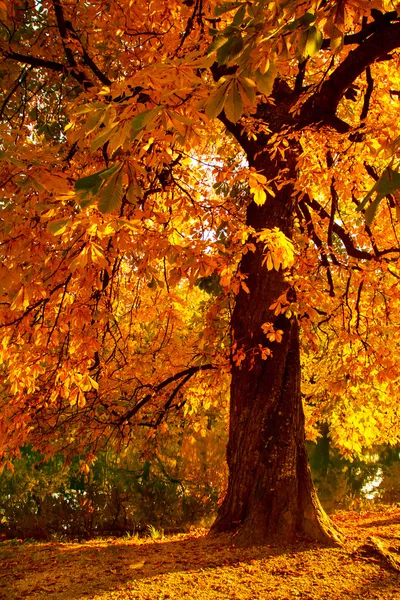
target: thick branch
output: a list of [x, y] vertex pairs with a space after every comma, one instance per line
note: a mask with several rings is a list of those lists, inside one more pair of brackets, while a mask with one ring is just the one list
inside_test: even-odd
[[44, 68], [53, 71], [64, 73], [68, 73], [67, 67], [63, 64], [33, 56], [19, 53], [12, 50], [6, 50], [3, 55], [7, 58], [21, 63], [30, 65], [35, 68]]
[[338, 119], [335, 115], [337, 107], [345, 92], [364, 71], [369, 66], [379, 59], [400, 46], [400, 22], [391, 23], [384, 19], [372, 34], [357, 47], [348, 54], [331, 75], [321, 86], [318, 92], [308, 99], [302, 108], [301, 119], [303, 125], [324, 121], [328, 122], [334, 118]]
[[[345, 35], [343, 41], [345, 45], [359, 45], [371, 35], [382, 27], [382, 22], [388, 23], [392, 21], [398, 20], [398, 16], [396, 11], [393, 11], [382, 15], [382, 19], [373, 21], [364, 25], [361, 30], [354, 34]], [[322, 44], [322, 49], [330, 49], [331, 40], [329, 39], [325, 39]]]

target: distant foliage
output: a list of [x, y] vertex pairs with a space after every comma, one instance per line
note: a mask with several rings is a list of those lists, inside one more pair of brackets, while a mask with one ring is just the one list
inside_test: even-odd
[[122, 455], [112, 452], [98, 454], [88, 474], [82, 471], [82, 458], [76, 456], [67, 467], [60, 454], [47, 461], [29, 447], [22, 448], [21, 458], [14, 461], [14, 472], [6, 470], [0, 475], [0, 536], [8, 537], [49, 539], [53, 536], [91, 537], [95, 535], [118, 535], [138, 532], [144, 535], [157, 531], [182, 529], [193, 524], [204, 523], [208, 525], [215, 515], [219, 498], [225, 484], [225, 471], [223, 467], [223, 444], [218, 448], [211, 444], [213, 432], [195, 442], [188, 441], [189, 448], [171, 444], [167, 450], [161, 448], [145, 458], [142, 450], [132, 450]]

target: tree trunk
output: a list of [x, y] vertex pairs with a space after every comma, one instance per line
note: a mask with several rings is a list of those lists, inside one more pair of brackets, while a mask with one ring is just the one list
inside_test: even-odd
[[[258, 242], [256, 251], [245, 254], [240, 262], [240, 272], [247, 275], [246, 283], [251, 293], [241, 289], [237, 297], [232, 319], [233, 342], [246, 353], [246, 359], [238, 365], [232, 360], [230, 427], [227, 457], [229, 472], [228, 491], [211, 531], [219, 532], [237, 530], [237, 543], [291, 542], [298, 534], [325, 543], [339, 542], [339, 535], [320, 505], [313, 486], [305, 444], [304, 418], [300, 386], [299, 326], [295, 317], [289, 319], [282, 315], [276, 316], [269, 306], [290, 287], [282, 271], [269, 270], [262, 264], [264, 249]], [[248, 207], [247, 224], [257, 230], [277, 227], [292, 239], [294, 206], [293, 183], [289, 182], [276, 192], [275, 198], [269, 197], [263, 206], [257, 206], [253, 201]], [[271, 180], [274, 173], [274, 166], [267, 155], [259, 154], [254, 166]], [[275, 329], [284, 330], [282, 342], [269, 342], [260, 327], [266, 322], [272, 322]], [[259, 344], [271, 348], [272, 355], [263, 361], [259, 351]], [[290, 161], [285, 162], [286, 177], [295, 174], [295, 157], [293, 153], [291, 168], [287, 168]]]

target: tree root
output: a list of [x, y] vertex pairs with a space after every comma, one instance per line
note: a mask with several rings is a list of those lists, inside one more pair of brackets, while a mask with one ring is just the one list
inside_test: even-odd
[[395, 555], [385, 548], [381, 540], [374, 536], [367, 537], [367, 542], [359, 548], [357, 552], [359, 552], [364, 555], [371, 556], [377, 556], [383, 561], [385, 565], [396, 572], [400, 572], [400, 559], [395, 556]]

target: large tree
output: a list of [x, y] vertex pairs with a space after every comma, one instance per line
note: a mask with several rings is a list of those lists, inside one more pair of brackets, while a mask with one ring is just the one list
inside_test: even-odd
[[[0, 2], [2, 25], [2, 203], [1, 207], [3, 368], [1, 442], [5, 459], [27, 439], [46, 452], [59, 448], [90, 452], [110, 439], [125, 439], [136, 423], [154, 430], [173, 412], [197, 403], [202, 390], [218, 389], [231, 365], [230, 421], [228, 451], [229, 485], [213, 530], [236, 530], [241, 541], [292, 540], [298, 533], [326, 542], [339, 539], [314, 494], [305, 446], [305, 422], [301, 384], [301, 345], [305, 352], [308, 428], [328, 414], [334, 433], [348, 452], [379, 440], [398, 442], [392, 398], [397, 393], [396, 334], [399, 329], [397, 287], [400, 246], [397, 240], [398, 136], [400, 18], [392, 2], [201, 2], [45, 0], [41, 2]], [[184, 295], [193, 303], [190, 315], [181, 308]], [[356, 426], [357, 410], [364, 428]], [[229, 319], [230, 350], [226, 352]]]

